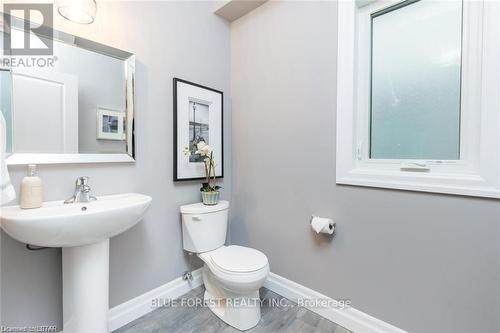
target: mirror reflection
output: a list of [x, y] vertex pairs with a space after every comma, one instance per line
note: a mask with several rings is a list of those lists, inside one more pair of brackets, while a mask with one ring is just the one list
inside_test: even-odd
[[[1, 109], [6, 120], [8, 133], [7, 152], [15, 154], [21, 153], [54, 154], [84, 154], [119, 153], [133, 156], [133, 84], [134, 56], [129, 53], [63, 33], [58, 32], [53, 42], [53, 62], [46, 62], [46, 66], [21, 66], [12, 62], [10, 68], [1, 68], [0, 73]], [[12, 29], [13, 37], [16, 30]]]

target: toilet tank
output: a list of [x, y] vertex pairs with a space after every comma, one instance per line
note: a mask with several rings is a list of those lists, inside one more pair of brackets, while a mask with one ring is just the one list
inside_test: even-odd
[[187, 251], [195, 253], [200, 253], [210, 251], [219, 248], [225, 244], [227, 230], [229, 202], [225, 201], [221, 201], [216, 205], [206, 205], [199, 203], [181, 206], [180, 211], [182, 215], [183, 248]]

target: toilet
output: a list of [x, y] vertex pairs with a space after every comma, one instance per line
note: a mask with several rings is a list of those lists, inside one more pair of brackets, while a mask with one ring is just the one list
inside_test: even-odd
[[214, 314], [231, 326], [243, 331], [251, 328], [257, 325], [261, 316], [260, 307], [259, 290], [263, 285], [269, 273], [269, 264], [266, 255], [255, 249], [235, 245], [225, 246], [228, 218], [229, 202], [221, 201], [216, 205], [209, 206], [199, 203], [181, 206], [183, 242], [184, 250], [194, 253], [204, 262], [203, 273], [203, 279], [205, 287], [204, 301]]

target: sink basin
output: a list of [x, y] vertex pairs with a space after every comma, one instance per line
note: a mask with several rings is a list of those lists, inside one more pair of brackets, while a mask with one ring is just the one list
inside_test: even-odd
[[140, 221], [151, 204], [152, 198], [143, 194], [130, 193], [98, 197], [94, 202], [65, 204], [61, 201], [47, 202], [40, 208], [23, 210], [16, 206], [0, 207], [1, 228], [11, 237], [28, 244], [51, 247], [62, 247], [63, 293], [63, 331], [70, 333], [108, 333], [109, 293], [109, 238], [126, 231]]
[[126, 231], [140, 221], [150, 205], [152, 198], [143, 194], [130, 193], [98, 197], [98, 200], [85, 203], [64, 204], [63, 201], [45, 202], [41, 208], [35, 209], [21, 209], [17, 206], [0, 207], [0, 218], [2, 229], [11, 237], [24, 243], [41, 246], [54, 247], [69, 247], [93, 244], [112, 237]]

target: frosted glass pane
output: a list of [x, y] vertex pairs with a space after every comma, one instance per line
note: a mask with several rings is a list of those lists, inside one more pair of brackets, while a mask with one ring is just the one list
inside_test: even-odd
[[462, 2], [458, 1], [429, 1], [423, 0], [376, 15], [372, 17], [372, 75], [371, 98], [371, 141], [370, 154], [373, 159], [424, 159], [455, 160], [459, 159], [460, 145], [460, 102], [461, 36]]

